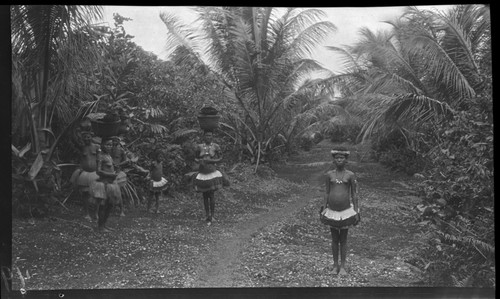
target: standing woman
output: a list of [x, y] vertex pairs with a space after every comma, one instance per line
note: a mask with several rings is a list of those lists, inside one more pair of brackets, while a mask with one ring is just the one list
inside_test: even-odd
[[[83, 131], [81, 134], [83, 143], [80, 154], [80, 167], [74, 171], [70, 179], [73, 184], [78, 190], [84, 206], [85, 219], [90, 220], [92, 219], [90, 215], [90, 205], [94, 200], [89, 190], [92, 183], [96, 181], [99, 177], [96, 172], [97, 168], [97, 160], [100, 150], [100, 146], [92, 142], [93, 133], [90, 131]], [[97, 209], [96, 211], [96, 219], [97, 217]]]
[[[356, 195], [357, 189], [357, 182], [355, 174], [345, 168], [345, 166], [350, 152], [343, 148], [332, 149], [331, 153], [334, 160], [335, 169], [327, 172], [326, 183], [326, 209], [321, 211], [322, 219], [323, 223], [330, 226], [332, 238], [332, 251], [334, 264], [333, 267], [336, 274], [343, 275], [347, 274], [345, 267], [347, 251], [347, 242], [348, 228], [358, 224], [360, 218], [358, 200]], [[338, 261], [339, 250], [340, 245], [340, 266]]]
[[215, 202], [214, 194], [223, 184], [223, 178], [222, 173], [215, 168], [215, 164], [222, 160], [222, 155], [220, 147], [218, 144], [212, 142], [213, 138], [213, 133], [210, 131], [205, 131], [203, 143], [199, 144], [196, 149], [196, 156], [195, 161], [200, 164], [199, 171], [195, 178], [194, 182], [195, 190], [202, 193], [203, 197], [207, 224], [210, 226], [214, 216]]
[[109, 138], [103, 138], [101, 145], [101, 152], [98, 157], [97, 164], [97, 174], [100, 178], [91, 185], [92, 194], [98, 201], [98, 232], [109, 232], [109, 228], [106, 227], [106, 223], [111, 211], [113, 205], [121, 203], [121, 191], [119, 186], [116, 181], [117, 173], [114, 167], [113, 160], [111, 156], [112, 146], [112, 140]]
[[[129, 165], [130, 161], [127, 156], [125, 151], [121, 143], [121, 138], [117, 136], [110, 137], [112, 141], [112, 149], [110, 153], [113, 160], [114, 166], [117, 173], [116, 181], [122, 191], [127, 182], [127, 177], [126, 173], [122, 169], [122, 168]], [[124, 209], [124, 203], [122, 202], [118, 204], [120, 211], [120, 215], [121, 217], [125, 216]], [[126, 194], [125, 192], [121, 194]]]

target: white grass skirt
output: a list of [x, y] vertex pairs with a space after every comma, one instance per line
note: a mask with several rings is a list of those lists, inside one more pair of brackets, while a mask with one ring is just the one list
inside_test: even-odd
[[163, 177], [162, 176], [160, 181], [157, 181], [151, 180], [150, 187], [151, 190], [154, 191], [160, 191], [165, 190], [168, 186], [167, 187], [168, 180], [165, 178]]
[[323, 224], [328, 225], [331, 227], [339, 229], [343, 229], [351, 227], [357, 224], [360, 218], [356, 216], [357, 214], [354, 209], [352, 204], [348, 209], [341, 211], [334, 211], [328, 208], [326, 208], [322, 211], [320, 216], [320, 220]]
[[348, 209], [341, 211], [335, 211], [328, 208], [325, 209], [325, 211], [324, 216], [329, 219], [339, 221], [344, 220], [353, 216], [357, 214], [354, 209], [352, 203], [351, 205]]
[[194, 182], [195, 190], [198, 192], [214, 191], [219, 189], [219, 188], [223, 186], [223, 176], [221, 172], [217, 170], [207, 174], [198, 173], [195, 178]]

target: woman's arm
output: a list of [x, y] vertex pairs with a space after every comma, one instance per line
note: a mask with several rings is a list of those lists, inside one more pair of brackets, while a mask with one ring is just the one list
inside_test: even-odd
[[328, 207], [328, 196], [330, 192], [330, 176], [328, 172], [327, 171], [325, 178], [325, 188], [326, 192], [325, 197], [325, 207]]
[[353, 173], [350, 179], [350, 188], [351, 198], [353, 205], [354, 210], [359, 213], [359, 208], [357, 194], [357, 180], [355, 174]]
[[116, 175], [114, 171], [113, 172], [109, 171], [103, 169], [103, 162], [101, 154], [98, 154], [97, 163], [97, 168], [96, 173], [101, 177], [108, 178], [112, 178], [112, 179], [116, 177]]
[[222, 153], [219, 145], [217, 144], [213, 144], [214, 153], [213, 157], [208, 158], [204, 159], [204, 161], [210, 164], [214, 164], [220, 162], [222, 159]]

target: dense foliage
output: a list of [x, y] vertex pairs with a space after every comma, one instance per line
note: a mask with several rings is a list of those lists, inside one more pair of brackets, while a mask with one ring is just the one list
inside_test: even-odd
[[239, 146], [256, 166], [256, 171], [260, 162], [268, 160], [285, 148], [289, 149], [308, 127], [317, 122], [319, 117], [334, 109], [330, 102], [317, 103], [321, 98], [314, 81], [304, 80], [303, 76], [312, 71], [323, 69], [318, 63], [308, 57], [318, 43], [337, 28], [330, 22], [320, 20], [325, 16], [323, 11], [316, 9], [310, 9], [259, 7], [201, 7], [196, 9], [200, 23], [184, 25], [174, 14], [162, 13], [161, 18], [169, 30], [169, 44], [174, 48], [181, 46], [187, 49], [183, 56], [205, 57], [210, 69], [226, 88], [225, 94], [230, 101], [230, 106], [224, 106], [224, 129], [235, 145]]

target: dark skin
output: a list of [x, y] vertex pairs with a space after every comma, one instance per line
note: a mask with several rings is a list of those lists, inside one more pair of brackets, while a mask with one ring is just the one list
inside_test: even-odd
[[[92, 135], [87, 133], [82, 134], [83, 145], [82, 149], [80, 162], [81, 168], [85, 171], [89, 172], [93, 172], [97, 170], [97, 156], [100, 150], [99, 145], [92, 143]], [[91, 195], [88, 190], [84, 190], [80, 189], [79, 192], [83, 202], [86, 215], [85, 214], [85, 219], [91, 221], [92, 219], [90, 215], [90, 207]], [[97, 209], [95, 213], [95, 218], [97, 218]]]
[[[125, 151], [121, 146], [119, 139], [113, 139], [112, 142], [112, 147], [111, 152], [110, 152], [113, 159], [114, 166], [117, 172], [120, 171], [121, 167], [126, 166], [130, 161], [126, 155]], [[125, 216], [123, 202], [119, 205], [119, 209], [120, 215], [121, 217]], [[127, 194], [123, 192], [122, 192], [122, 194]]]
[[[336, 211], [342, 211], [348, 209], [352, 201], [353, 209], [359, 214], [359, 209], [358, 200], [356, 195], [357, 187], [357, 181], [353, 172], [345, 169], [345, 166], [347, 162], [347, 156], [340, 154], [336, 154], [334, 157], [335, 170], [327, 172], [326, 187], [326, 193], [325, 197], [326, 201], [326, 206], [330, 209]], [[348, 229], [337, 229], [331, 227], [332, 243], [332, 253], [334, 262], [333, 269], [340, 275], [346, 275], [347, 273], [345, 267], [347, 252], [347, 241]], [[340, 256], [341, 260], [339, 266], [339, 248], [340, 250]]]
[[[100, 200], [98, 211], [98, 231], [103, 232], [108, 232], [111, 230], [106, 226], [106, 222], [111, 212], [112, 206], [109, 199], [107, 200]], [[106, 183], [113, 183], [116, 177], [116, 173], [113, 166], [112, 162], [108, 164], [104, 162], [104, 159], [98, 159], [97, 168], [97, 173], [102, 181]], [[111, 159], [109, 155], [111, 151], [112, 147], [112, 140], [108, 140], [102, 143], [102, 155], [107, 155]]]
[[113, 159], [115, 167], [117, 171], [122, 167], [127, 165], [130, 161], [126, 155], [126, 154], [122, 147], [118, 139], [113, 139], [112, 144], [112, 148], [111, 155]]
[[[213, 219], [214, 212], [215, 206], [215, 200], [214, 196], [215, 192], [211, 190], [202, 193], [204, 201], [204, 206], [208, 223], [209, 225]], [[212, 153], [201, 156], [203, 150], [202, 148], [203, 144], [199, 146], [197, 151], [200, 158], [195, 158], [195, 161], [201, 164], [201, 165], [206, 164], [210, 164], [214, 165], [222, 160], [222, 156], [219, 151], [215, 151]], [[213, 137], [213, 133], [209, 132], [206, 132], [203, 137], [204, 145], [208, 146], [212, 145]]]
[[[159, 213], [159, 206], [160, 196], [162, 195], [162, 191], [155, 191], [153, 192], [155, 203], [155, 213]], [[161, 163], [162, 159], [161, 155], [157, 155], [155, 159], [155, 161], [157, 164]], [[152, 201], [150, 200], [148, 200], [147, 208], [147, 212], [149, 212], [151, 207]]]
[[[214, 164], [219, 162], [223, 159], [222, 158], [220, 154], [221, 153], [215, 152], [213, 156], [206, 155], [202, 157], [198, 158], [194, 158], [196, 162], [201, 163]], [[203, 137], [204, 144], [209, 145], [211, 145], [213, 140], [213, 133], [209, 132], [208, 132], [204, 134], [204, 139]]]

